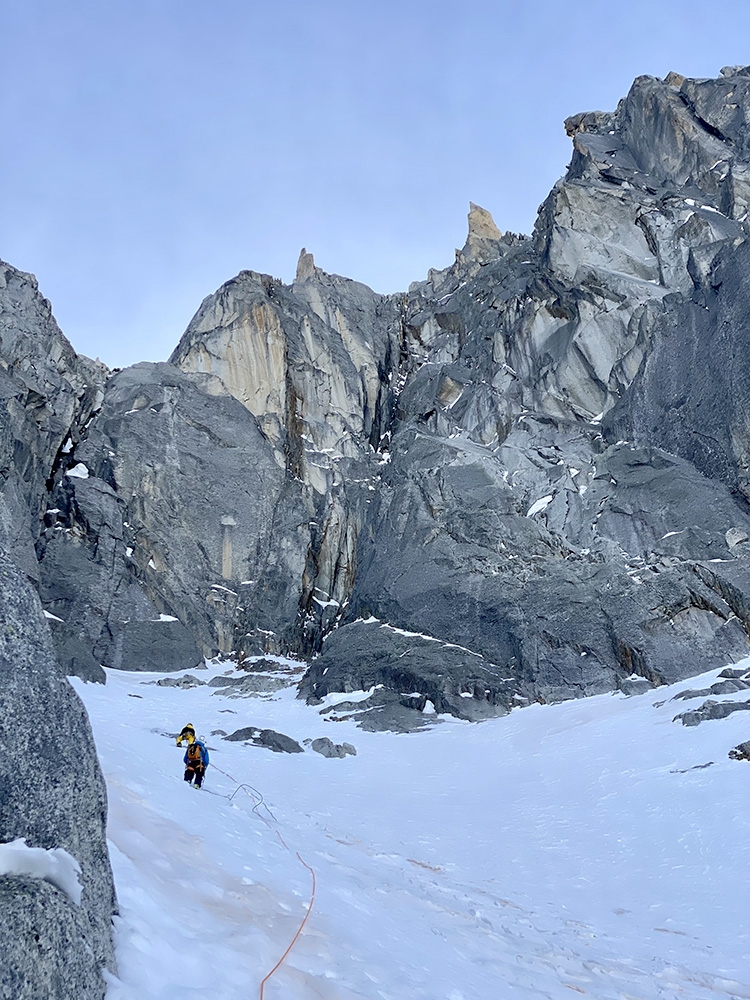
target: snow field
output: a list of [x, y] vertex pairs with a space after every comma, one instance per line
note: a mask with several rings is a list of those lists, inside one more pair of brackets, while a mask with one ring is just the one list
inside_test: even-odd
[[[109, 840], [120, 906], [116, 935], [119, 979], [111, 979], [107, 1000], [237, 1000], [258, 997], [260, 984], [291, 942], [309, 906], [312, 879], [295, 852], [316, 870], [317, 890], [312, 915], [286, 961], [265, 986], [265, 999], [500, 1000], [580, 995], [603, 999], [750, 997], [750, 949], [746, 916], [750, 765], [727, 759], [727, 750], [748, 737], [746, 712], [688, 729], [671, 719], [700, 701], [668, 701], [678, 690], [708, 686], [719, 671], [635, 698], [615, 695], [516, 710], [509, 717], [476, 724], [448, 720], [417, 734], [366, 733], [349, 722], [328, 722], [287, 688], [270, 697], [228, 698], [207, 687], [185, 690], [148, 685], [158, 676], [107, 671], [106, 687], [73, 681], [90, 715], [109, 790]], [[248, 725], [275, 729], [301, 741], [322, 736], [356, 745], [358, 756], [329, 760], [311, 751], [291, 756], [224, 740], [210, 733]], [[182, 752], [170, 737], [188, 721], [206, 738], [212, 756], [204, 790], [194, 791], [182, 781]], [[237, 785], [217, 769], [261, 791], [273, 815], [242, 790], [230, 801]], [[199, 674], [203, 680], [229, 669], [226, 663]]]

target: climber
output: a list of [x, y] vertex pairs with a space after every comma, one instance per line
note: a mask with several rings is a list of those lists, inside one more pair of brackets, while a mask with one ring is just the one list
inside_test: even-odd
[[202, 740], [198, 739], [193, 736], [193, 740], [189, 740], [187, 748], [183, 759], [186, 766], [184, 776], [184, 780], [192, 785], [194, 780], [194, 787], [199, 788], [201, 787], [209, 761], [209, 755], [206, 747]]
[[184, 739], [190, 745], [196, 738], [194, 726], [190, 723], [186, 724], [176, 739], [176, 745], [181, 747]]

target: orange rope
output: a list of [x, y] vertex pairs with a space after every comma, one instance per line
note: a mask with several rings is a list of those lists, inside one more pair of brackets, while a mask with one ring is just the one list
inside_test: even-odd
[[[297, 851], [296, 856], [303, 866], [310, 871], [312, 878], [312, 892], [310, 902], [306, 913], [294, 937], [281, 957], [276, 964], [260, 983], [259, 1000], [264, 1000], [264, 996], [265, 984], [281, 966], [289, 954], [301, 934], [304, 927], [310, 915], [314, 903], [316, 891], [316, 876], [314, 871], [302, 858]], [[279, 834], [279, 839], [283, 841]]]
[[[285, 961], [301, 934], [312, 910], [316, 894], [316, 875], [314, 869], [306, 863], [299, 853], [295, 852], [297, 859], [310, 873], [312, 878], [312, 889], [310, 901], [305, 915], [292, 940], [281, 957], [260, 983], [259, 1000], [264, 1000], [265, 985]], [[256, 802], [254, 797], [248, 790], [248, 786], [240, 783], [234, 777], [218, 768], [215, 769], [239, 785], [234, 794], [242, 787], [254, 802], [253, 810], [267, 825], [271, 829], [271, 825], [266, 818], [256, 811], [260, 802]], [[277, 827], [274, 832], [285, 849], [291, 853], [291, 849], [287, 845]]]

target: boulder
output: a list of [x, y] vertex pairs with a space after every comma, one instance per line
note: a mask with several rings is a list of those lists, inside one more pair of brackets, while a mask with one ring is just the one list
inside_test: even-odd
[[214, 688], [223, 689], [225, 690], [231, 687], [237, 687], [241, 685], [244, 679], [244, 678], [233, 676], [218, 676], [211, 678], [208, 682], [208, 686]]
[[722, 680], [713, 684], [708, 688], [702, 689], [689, 689], [674, 696], [674, 700], [689, 700], [699, 698], [705, 698], [711, 695], [720, 695], [728, 693], [735, 693], [739, 691], [750, 689], [750, 679], [746, 679], [740, 677]]
[[255, 727], [244, 727], [225, 737], [229, 741], [238, 741], [249, 742], [256, 746], [265, 747], [275, 752], [292, 753], [300, 753], [305, 751], [297, 741], [285, 735], [269, 729], [259, 729]]
[[186, 674], [180, 678], [161, 678], [155, 682], [158, 686], [167, 687], [176, 687], [182, 689], [189, 689], [205, 685], [205, 682], [190, 674]]
[[348, 755], [356, 755], [356, 750], [351, 743], [335, 744], [328, 737], [314, 739], [311, 744], [312, 750], [327, 758], [343, 758]]
[[732, 679], [750, 680], [750, 668], [744, 667], [745, 668], [727, 667], [718, 674], [719, 678]]
[[214, 678], [210, 685], [219, 688], [215, 693], [230, 697], [249, 697], [267, 694], [289, 687], [289, 680], [283, 677], [256, 674], [242, 678]]
[[707, 720], [715, 720], [725, 718], [737, 711], [750, 711], [750, 700], [742, 702], [730, 701], [719, 702], [709, 699], [697, 709], [683, 713], [675, 717], [674, 721], [681, 721], [684, 726], [696, 726]]

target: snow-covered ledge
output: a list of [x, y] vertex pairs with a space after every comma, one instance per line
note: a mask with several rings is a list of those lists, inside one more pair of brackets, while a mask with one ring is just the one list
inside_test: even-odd
[[63, 848], [48, 849], [29, 847], [23, 837], [10, 842], [0, 844], [0, 875], [13, 876], [27, 876], [47, 881], [65, 893], [76, 905], [80, 905], [82, 889], [78, 879], [81, 869], [77, 861]]

